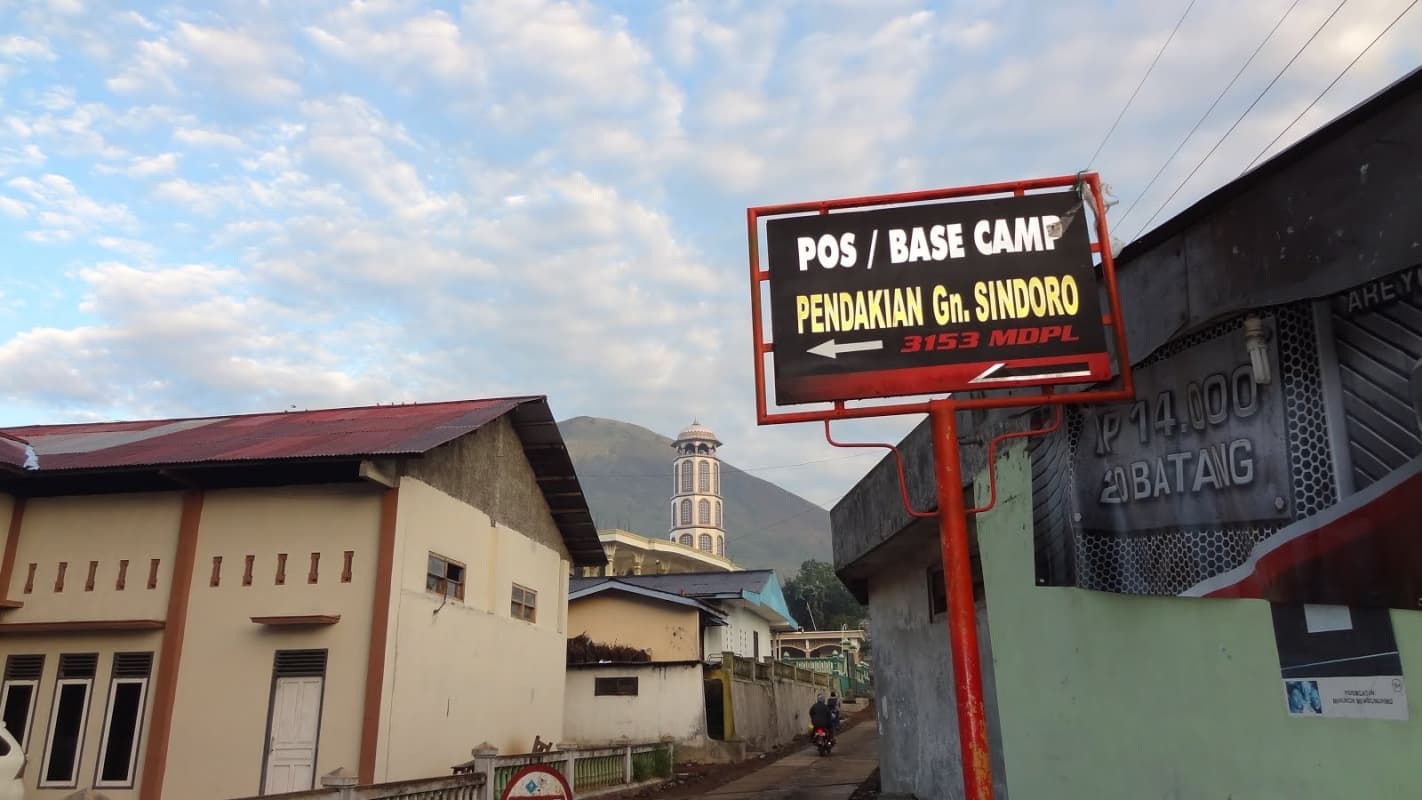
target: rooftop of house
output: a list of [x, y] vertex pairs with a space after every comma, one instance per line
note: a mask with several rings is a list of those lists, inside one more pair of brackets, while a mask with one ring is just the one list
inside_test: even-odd
[[701, 612], [709, 625], [725, 625], [726, 613], [702, 600], [689, 595], [660, 590], [627, 582], [620, 578], [607, 578], [590, 581], [583, 581], [584, 585], [577, 585], [577, 580], [570, 582], [569, 602], [572, 603], [587, 597], [612, 593], [620, 593], [649, 600], [693, 608]]
[[744, 604], [754, 612], [770, 620], [776, 630], [799, 630], [800, 626], [791, 615], [778, 579], [774, 570], [742, 570], [726, 572], [706, 572], [619, 576], [615, 578], [602, 577], [570, 579], [570, 595], [604, 582], [614, 581], [708, 601], [724, 601]]
[[0, 490], [21, 497], [336, 482], [362, 479], [369, 459], [417, 458], [507, 415], [520, 440], [551, 513], [576, 564], [600, 566], [607, 562], [567, 448], [544, 396], [513, 397], [187, 418], [25, 426], [0, 429]]

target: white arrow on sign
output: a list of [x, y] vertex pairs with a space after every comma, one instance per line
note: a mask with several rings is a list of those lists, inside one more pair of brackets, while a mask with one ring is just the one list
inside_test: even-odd
[[808, 353], [834, 359], [841, 353], [883, 349], [883, 342], [879, 340], [837, 344], [834, 339], [830, 339], [823, 343], [807, 350]]
[[981, 374], [969, 381], [969, 383], [1002, 383], [1028, 381], [1049, 378], [1085, 377], [1091, 376], [1090, 370], [1071, 370], [1024, 375], [1017, 375], [1001, 377], [995, 377], [994, 373], [1006, 366], [1005, 362], [995, 364], [982, 372]]

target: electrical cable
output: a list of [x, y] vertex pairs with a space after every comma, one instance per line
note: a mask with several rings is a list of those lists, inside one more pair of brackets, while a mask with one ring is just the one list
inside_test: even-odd
[[1149, 191], [1174, 159], [1197, 131], [1274, 35], [1302, 0], [1295, 0], [1288, 8], [1234, 76], [1219, 94], [1168, 158], [1121, 216], [1115, 220], [1114, 225], [1121, 226], [1134, 209]]
[[1361, 58], [1409, 12], [1417, 5], [1418, 0], [1413, 1], [1405, 8], [1345, 67], [1323, 91], [1305, 108], [1250, 162], [1240, 174], [1246, 173], [1291, 129], [1342, 79]]
[[1184, 12], [1178, 20], [1167, 39], [1158, 52], [1135, 89], [1089, 160], [1085, 169], [1089, 170], [1126, 113], [1133, 103], [1144, 84], [1148, 79], [1154, 68], [1180, 28], [1183, 22], [1195, 3], [1195, 0], [1190, 0]]
[[1346, 4], [1347, 0], [1342, 0], [1298, 50], [1230, 127], [1176, 188], [1156, 210], [1143, 226], [1136, 231], [1131, 240], [1137, 239], [1151, 224], [1218, 149], [1239, 124], [1246, 118], [1289, 68], [1318, 36], [1327, 25]]

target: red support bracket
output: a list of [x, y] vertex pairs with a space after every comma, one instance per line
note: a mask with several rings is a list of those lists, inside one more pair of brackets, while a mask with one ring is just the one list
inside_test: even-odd
[[987, 464], [990, 483], [990, 497], [985, 505], [968, 509], [964, 513], [971, 514], [984, 513], [993, 509], [997, 501], [996, 454], [998, 445], [1004, 441], [1041, 435], [1050, 435], [1059, 430], [1064, 419], [1064, 406], [1058, 403], [1055, 407], [1052, 422], [1043, 427], [1025, 431], [1006, 433], [993, 438], [987, 445]]
[[886, 443], [863, 443], [841, 442], [834, 439], [830, 429], [831, 419], [824, 419], [824, 424], [826, 441], [831, 445], [838, 448], [880, 448], [890, 450], [896, 458], [902, 500], [907, 513], [913, 518], [933, 518], [938, 516], [937, 512], [922, 512], [913, 508], [907, 489], [904, 461], [901, 453], [896, 446]]

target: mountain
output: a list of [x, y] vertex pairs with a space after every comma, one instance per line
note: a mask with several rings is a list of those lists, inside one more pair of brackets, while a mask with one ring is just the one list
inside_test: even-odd
[[[622, 528], [650, 538], [666, 537], [670, 527], [670, 500], [673, 488], [671, 439], [631, 423], [592, 417], [575, 417], [559, 424], [598, 528]], [[813, 558], [828, 561], [832, 558], [828, 511], [763, 479], [754, 477], [722, 461], [721, 485], [725, 514], [727, 556], [744, 568], [775, 568], [782, 578], [794, 577], [803, 561]]]

